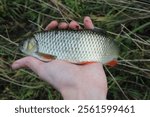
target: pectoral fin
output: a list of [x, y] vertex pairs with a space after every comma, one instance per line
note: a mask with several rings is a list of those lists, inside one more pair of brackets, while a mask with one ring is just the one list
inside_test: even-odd
[[42, 61], [47, 62], [51, 61], [57, 58], [55, 57], [57, 56], [55, 56], [48, 54], [38, 52], [34, 54], [34, 58], [35, 57]]

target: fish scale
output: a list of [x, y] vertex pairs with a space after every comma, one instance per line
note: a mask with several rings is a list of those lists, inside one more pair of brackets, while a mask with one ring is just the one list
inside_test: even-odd
[[114, 59], [117, 59], [118, 55], [118, 49], [115, 44], [114, 41], [103, 34], [99, 32], [97, 32], [90, 30], [53, 30], [49, 31], [41, 32], [34, 34], [34, 39], [36, 40], [38, 49], [37, 52], [55, 56], [58, 57], [55, 59], [61, 60], [70, 61], [68, 62], [77, 63], [90, 61], [106, 63], [107, 62]]

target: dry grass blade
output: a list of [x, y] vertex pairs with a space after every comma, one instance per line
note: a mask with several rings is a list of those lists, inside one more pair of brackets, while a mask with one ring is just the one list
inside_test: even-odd
[[0, 75], [0, 79], [2, 80], [13, 84], [19, 86], [26, 88], [34, 89], [38, 89], [38, 88], [42, 87], [42, 85], [40, 86], [41, 85], [37, 86], [24, 85], [23, 83], [19, 83], [14, 81], [9, 78], [2, 75]]
[[23, 7], [30, 10], [31, 11], [44, 16], [54, 19], [63, 19], [63, 18], [51, 16], [51, 15], [40, 12], [31, 8], [27, 6], [25, 6], [21, 4], [15, 3], [17, 6], [22, 7]]
[[125, 97], [125, 98], [129, 100], [128, 96], [127, 96], [119, 84], [116, 80], [115, 78], [107, 68], [108, 67], [104, 66], [108, 73], [109, 73], [113, 80], [116, 84]]
[[[72, 17], [77, 18], [77, 17], [81, 17], [78, 13], [74, 12], [71, 8], [69, 8], [57, 0], [50, 0], [52, 4], [54, 4], [57, 8], [57, 9], [64, 18], [67, 19], [64, 17], [67, 17], [71, 20], [72, 20]], [[69, 18], [69, 17], [70, 17], [71, 18]], [[66, 22], [67, 22], [67, 21], [66, 20]]]
[[4, 39], [12, 44], [16, 46], [18, 46], [18, 44], [12, 41], [8, 38], [7, 38], [2, 35], [0, 35], [0, 37]]

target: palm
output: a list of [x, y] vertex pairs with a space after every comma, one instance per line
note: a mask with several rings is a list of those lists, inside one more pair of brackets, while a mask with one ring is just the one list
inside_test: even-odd
[[[81, 65], [83, 66], [77, 65], [76, 65], [66, 62], [62, 61], [58, 61], [57, 60], [47, 63], [42, 63], [39, 67], [38, 75], [44, 80], [48, 82], [53, 85], [53, 86], [59, 90], [60, 89], [63, 87], [67, 87], [73, 85], [77, 85], [75, 84], [79, 82], [77, 81], [84, 81], [80, 83], [83, 84], [87, 82], [85, 81], [90, 79], [95, 81], [96, 80], [101, 83], [101, 86], [105, 86], [106, 82], [106, 81], [103, 80], [105, 77], [105, 74], [102, 65], [99, 63], [95, 63], [87, 65]], [[102, 79], [103, 81], [102, 83]], [[98, 77], [95, 77], [96, 76]], [[91, 79], [92, 78], [94, 79]]]

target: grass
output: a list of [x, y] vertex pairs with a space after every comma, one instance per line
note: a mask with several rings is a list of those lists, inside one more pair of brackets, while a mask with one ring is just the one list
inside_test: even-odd
[[24, 1], [20, 0], [1, 0], [0, 3], [0, 70], [0, 99], [62, 99], [61, 95], [54, 89], [44, 82], [38, 79], [38, 78], [32, 71], [24, 69], [13, 71], [10, 67], [11, 63], [17, 59], [18, 59], [24, 56], [18, 51], [18, 42], [27, 36], [34, 32], [42, 30], [50, 21], [54, 20], [70, 22], [73, 19], [77, 21], [83, 26], [82, 20], [85, 15], [91, 16], [95, 26], [105, 29], [118, 42], [120, 50], [119, 63], [115, 68], [109, 68], [105, 67], [106, 72], [109, 86], [108, 99], [150, 99], [150, 27], [150, 3], [146, 0], [119, 0], [121, 1], [113, 0], [48, 0], [28, 0]]

